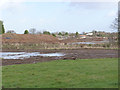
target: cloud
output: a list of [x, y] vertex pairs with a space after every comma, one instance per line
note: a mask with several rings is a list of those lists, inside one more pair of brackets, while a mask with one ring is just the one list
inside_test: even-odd
[[1, 18], [2, 10], [5, 6], [5, 4], [9, 1], [7, 0], [1, 0], [0, 3], [0, 20]]
[[116, 11], [112, 11], [108, 13], [108, 16], [111, 17], [117, 16], [117, 12]]
[[2, 9], [8, 7], [6, 4], [11, 2], [15, 2], [17, 5], [25, 1], [26, 0], [1, 0], [0, 3], [0, 9]]
[[72, 2], [119, 2], [119, 0], [69, 0]]
[[71, 2], [70, 5], [72, 7], [80, 8], [89, 9], [108, 9], [113, 8], [113, 5], [116, 9], [117, 7], [117, 2], [112, 3], [114, 2], [110, 3], [112, 2]]
[[3, 16], [5, 13], [3, 12], [7, 12], [7, 15], [12, 15], [16, 13], [20, 13], [21, 11], [21, 13], [25, 11], [24, 10], [25, 8], [23, 2], [24, 4], [25, 0], [15, 0], [17, 1], [13, 0], [2, 0], [2, 3], [0, 3], [0, 20], [3, 20]]
[[7, 0], [1, 0], [0, 3], [0, 7], [1, 9], [3, 5], [9, 1]]
[[11, 8], [18, 9], [18, 7], [25, 1], [23, 0], [15, 0], [17, 1], [13, 0], [0, 0], [0, 19], [2, 19], [2, 12], [7, 9], [11, 9], [10, 11], [12, 12], [12, 9]]

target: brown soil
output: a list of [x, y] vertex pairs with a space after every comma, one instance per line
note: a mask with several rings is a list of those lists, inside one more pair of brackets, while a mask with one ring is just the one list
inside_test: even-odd
[[33, 43], [31, 44], [36, 43], [56, 43], [60, 41], [55, 37], [51, 35], [46, 35], [42, 34], [40, 35], [26, 34], [12, 34], [6, 33], [8, 34], [3, 34], [2, 37], [2, 43]]
[[103, 41], [103, 38], [90, 38], [80, 39], [74, 38], [70, 38], [63, 40], [58, 40], [58, 38], [51, 35], [47, 35], [43, 34], [38, 35], [34, 34], [36, 35], [30, 34], [17, 34], [5, 33], [7, 34], [2, 34], [2, 39], [1, 38], [0, 41], [2, 40], [2, 44], [3, 43], [11, 43], [9, 44], [14, 43], [33, 43], [31, 44], [38, 43], [63, 43], [78, 42], [84, 42], [99, 41]]
[[74, 38], [70, 38], [62, 40], [60, 41], [64, 43], [79, 42], [85, 42], [98, 41], [103, 41], [108, 39], [106, 39], [95, 37], [92, 38], [80, 38], [82, 39], [78, 38], [80, 39]]
[[[61, 59], [66, 60], [72, 60], [81, 59], [85, 59], [100, 58], [117, 58], [118, 56], [118, 50], [112, 50], [96, 49], [75, 49], [73, 50], [28, 50], [25, 52], [33, 52], [48, 53], [52, 53], [59, 52], [64, 53], [67, 55], [60, 57], [41, 57], [43, 56], [29, 57], [31, 58], [21, 60], [20, 58], [20, 60], [16, 59], [17, 60], [12, 59], [11, 61], [11, 59], [7, 60], [8, 59], [3, 59], [2, 62], [3, 66], [6, 65], [21, 64], [26, 64], [33, 63], [33, 64], [38, 62], [42, 62], [56, 60], [63, 60]], [[3, 50], [3, 52], [6, 51], [8, 50]], [[14, 50], [15, 51], [10, 51], [12, 52], [16, 51]]]

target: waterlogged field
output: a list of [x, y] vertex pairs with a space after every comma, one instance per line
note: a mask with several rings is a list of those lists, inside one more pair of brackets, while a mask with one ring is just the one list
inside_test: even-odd
[[118, 86], [118, 62], [117, 58], [105, 58], [103, 59], [86, 59], [68, 60], [59, 60], [48, 62], [39, 63], [33, 64], [25, 64], [17, 65], [3, 66], [2, 76], [3, 78], [2, 84], [3, 82], [3, 87], [8, 88], [117, 88]]
[[64, 56], [64, 54], [60, 53], [53, 53], [41, 54], [38, 52], [28, 52], [30, 53], [26, 52], [0, 52], [0, 56], [4, 59], [22, 59], [29, 58], [33, 56], [42, 56], [46, 57], [50, 56], [48, 57], [57, 56]]

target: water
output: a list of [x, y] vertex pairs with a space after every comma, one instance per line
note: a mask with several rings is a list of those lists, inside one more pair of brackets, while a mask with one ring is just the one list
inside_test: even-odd
[[50, 56], [48, 57], [59, 56], [64, 56], [66, 54], [60, 53], [51, 53], [45, 54], [41, 54], [38, 52], [30, 52], [32, 53], [28, 52], [30, 53], [26, 52], [0, 52], [0, 57], [2, 57], [4, 59], [20, 59], [29, 58], [33, 56], [42, 56], [46, 57]]
[[76, 43], [71, 43], [74, 44], [97, 44], [93, 42], [74, 42]]
[[106, 41], [99, 41], [87, 42], [76, 42], [71, 44], [97, 44], [104, 43], [108, 43], [109, 41], [104, 40]]

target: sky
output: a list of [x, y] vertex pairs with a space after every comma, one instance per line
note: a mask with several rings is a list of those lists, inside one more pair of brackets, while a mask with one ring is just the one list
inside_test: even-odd
[[90, 32], [94, 30], [101, 31], [112, 32], [117, 30], [111, 28], [110, 26], [114, 21], [115, 17], [117, 17], [118, 5], [118, 3], [116, 2], [75, 2], [71, 1], [73, 2], [7, 2], [3, 5], [0, 6], [0, 21], [1, 19], [4, 23], [5, 30], [14, 30], [16, 33], [23, 34], [26, 29], [29, 30], [34, 27], [37, 31], [41, 31], [42, 32], [46, 30], [52, 32], [61, 32], [61, 31], [74, 33], [77, 32], [81, 33], [84, 32]]

